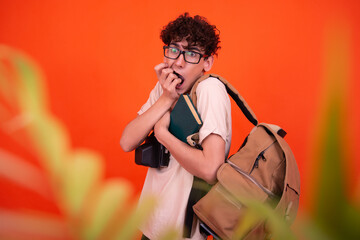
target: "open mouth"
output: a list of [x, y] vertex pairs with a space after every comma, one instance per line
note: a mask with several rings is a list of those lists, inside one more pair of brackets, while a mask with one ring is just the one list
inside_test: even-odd
[[179, 83], [178, 86], [180, 86], [184, 81], [184, 77], [180, 74], [174, 71], [173, 73], [179, 78], [181, 79], [180, 85]]

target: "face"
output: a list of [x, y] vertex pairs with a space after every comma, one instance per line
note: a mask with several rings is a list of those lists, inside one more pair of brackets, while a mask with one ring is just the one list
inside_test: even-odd
[[[171, 59], [164, 57], [164, 62], [166, 62], [170, 68], [172, 68], [180, 77], [183, 81], [182, 83], [176, 86], [177, 92], [180, 94], [188, 93], [191, 89], [196, 80], [204, 74], [204, 72], [208, 71], [211, 69], [213, 62], [213, 58], [214, 57], [210, 56], [205, 59], [204, 60], [203, 56], [198, 64], [194, 64], [186, 62], [182, 53], [177, 59]], [[203, 54], [205, 53], [198, 47], [196, 46], [188, 46], [187, 40], [183, 39], [182, 41], [176, 42], [172, 42], [169, 46], [176, 47], [184, 52], [184, 50], [197, 52]]]

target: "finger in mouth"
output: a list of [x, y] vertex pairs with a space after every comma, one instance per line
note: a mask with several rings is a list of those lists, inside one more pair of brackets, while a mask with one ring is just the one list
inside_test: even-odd
[[180, 83], [181, 85], [184, 81], [184, 77], [178, 73], [174, 71], [173, 72], [180, 80], [181, 78], [181, 83]]

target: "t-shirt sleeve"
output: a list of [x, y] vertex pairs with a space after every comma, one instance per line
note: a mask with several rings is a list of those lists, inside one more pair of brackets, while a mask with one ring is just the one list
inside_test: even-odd
[[197, 99], [197, 109], [203, 121], [203, 126], [199, 129], [200, 145], [204, 139], [209, 135], [213, 133], [221, 136], [224, 140], [226, 142], [229, 136], [227, 135], [231, 134], [231, 105], [230, 100], [225, 88], [224, 84], [215, 78], [208, 78], [200, 83], [196, 89]]
[[138, 112], [138, 115], [140, 115], [144, 113], [146, 111], [158, 100], [162, 93], [162, 88], [159, 82], [157, 82], [157, 83], [150, 93], [149, 97], [147, 101], [141, 108]]

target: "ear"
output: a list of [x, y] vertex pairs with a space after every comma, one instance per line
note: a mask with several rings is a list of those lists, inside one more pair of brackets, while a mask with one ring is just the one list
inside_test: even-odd
[[214, 62], [214, 58], [212, 55], [208, 57], [204, 60], [204, 71], [206, 72], [210, 71]]

